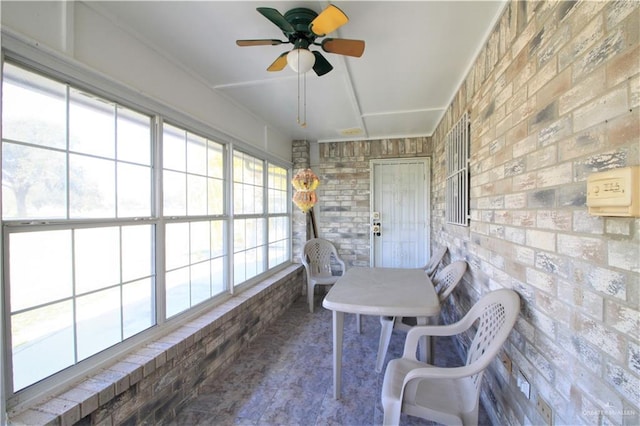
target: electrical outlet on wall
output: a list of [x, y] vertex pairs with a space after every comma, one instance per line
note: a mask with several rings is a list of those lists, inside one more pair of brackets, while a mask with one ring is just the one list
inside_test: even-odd
[[517, 385], [519, 389], [526, 397], [528, 400], [530, 397], [530, 384], [528, 380], [524, 375], [521, 370], [518, 369], [517, 376], [516, 374]]
[[553, 426], [553, 421], [552, 410], [549, 404], [538, 394], [536, 406], [537, 410], [545, 422], [546, 426]]

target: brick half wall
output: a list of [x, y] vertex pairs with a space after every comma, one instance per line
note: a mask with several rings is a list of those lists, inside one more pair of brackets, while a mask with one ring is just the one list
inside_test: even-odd
[[11, 425], [114, 425], [165, 424], [174, 419], [177, 412], [197, 396], [199, 386], [203, 381], [220, 373], [238, 357], [260, 333], [284, 312], [301, 294], [304, 269], [301, 265], [291, 265], [200, 316], [189, 321], [162, 337], [125, 356], [100, 372], [41, 404], [18, 413], [9, 413], [9, 420]]

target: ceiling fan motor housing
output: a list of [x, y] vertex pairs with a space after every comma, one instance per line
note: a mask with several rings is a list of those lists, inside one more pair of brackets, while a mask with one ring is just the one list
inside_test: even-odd
[[295, 8], [288, 11], [284, 14], [286, 21], [290, 23], [296, 31], [293, 33], [287, 32], [283, 32], [290, 42], [293, 43], [296, 48], [307, 48], [315, 41], [316, 37], [310, 30], [309, 27], [311, 23], [318, 15], [315, 11], [305, 8]]

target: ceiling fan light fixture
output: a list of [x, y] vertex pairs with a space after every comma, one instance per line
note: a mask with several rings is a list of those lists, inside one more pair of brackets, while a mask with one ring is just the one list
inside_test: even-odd
[[307, 49], [301, 48], [297, 48], [290, 51], [287, 55], [287, 62], [290, 67], [297, 73], [303, 74], [307, 72], [313, 68], [316, 59], [314, 54]]

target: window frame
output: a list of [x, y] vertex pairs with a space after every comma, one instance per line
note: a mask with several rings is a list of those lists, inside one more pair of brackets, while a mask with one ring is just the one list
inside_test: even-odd
[[[54, 52], [45, 51], [3, 32], [2, 49], [0, 60], [0, 85], [5, 62], [9, 62], [24, 69], [66, 84], [74, 88], [87, 91], [101, 98], [151, 117], [151, 151], [152, 183], [151, 217], [137, 218], [116, 218], [106, 226], [124, 226], [143, 222], [156, 227], [155, 240], [155, 268], [152, 272], [155, 276], [156, 324], [144, 331], [17, 392], [12, 392], [11, 339], [10, 326], [5, 327], [0, 341], [3, 367], [8, 374], [2, 377], [0, 405], [1, 412], [5, 413], [7, 408], [16, 409], [62, 389], [81, 377], [96, 371], [104, 364], [144, 343], [162, 336], [169, 328], [193, 318], [204, 311], [220, 304], [239, 291], [244, 289], [290, 265], [292, 261], [292, 210], [289, 202], [286, 212], [278, 215], [288, 217], [288, 259], [270, 269], [267, 257], [265, 272], [238, 285], [233, 284], [232, 272], [227, 274], [227, 291], [198, 304], [170, 318], [166, 318], [166, 307], [163, 298], [165, 288], [164, 263], [165, 224], [186, 219], [165, 217], [162, 212], [162, 165], [161, 140], [162, 126], [165, 121], [217, 142], [223, 146], [226, 165], [223, 185], [225, 201], [224, 213], [220, 215], [187, 217], [187, 219], [212, 220], [223, 220], [226, 224], [226, 237], [224, 242], [227, 258], [227, 271], [233, 271], [233, 213], [232, 154], [236, 148], [259, 158], [265, 166], [266, 173], [268, 163], [282, 167], [291, 178], [292, 164], [282, 160], [207, 125], [183, 113], [145, 96], [130, 88], [88, 69]], [[33, 226], [37, 229], [53, 228], [69, 226], [91, 227], [104, 222], [101, 218], [68, 220], [28, 225], [15, 221], [2, 220], [3, 230], [0, 257], [5, 261], [4, 253], [8, 253], [8, 233], [25, 226]], [[10, 324], [9, 284], [1, 296], [4, 324]], [[264, 215], [268, 221], [268, 196], [265, 176]], [[2, 279], [8, 284], [7, 268], [3, 268]], [[291, 191], [288, 187], [286, 199], [290, 200]], [[267, 234], [266, 247], [269, 242]]]
[[445, 215], [447, 224], [469, 227], [470, 215], [470, 174], [469, 170], [470, 158], [470, 137], [471, 125], [468, 112], [464, 112], [460, 118], [447, 134], [445, 141], [446, 175], [446, 182], [445, 186], [446, 196], [446, 204]]

